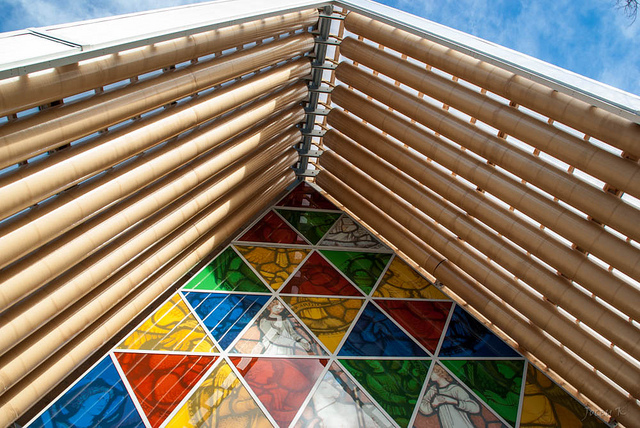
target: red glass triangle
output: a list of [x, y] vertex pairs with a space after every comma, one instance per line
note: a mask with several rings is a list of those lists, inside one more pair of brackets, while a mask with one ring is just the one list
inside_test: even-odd
[[328, 295], [355, 296], [363, 296], [360, 292], [321, 256], [321, 255], [314, 251], [304, 264], [289, 280], [285, 287], [281, 291], [282, 293], [303, 294]]
[[435, 353], [439, 340], [441, 336], [452, 304], [451, 302], [435, 301], [381, 300], [376, 299], [375, 302], [385, 311], [420, 343], [428, 349], [431, 353]]
[[280, 217], [272, 211], [269, 212], [238, 240], [240, 241], [259, 242], [295, 244], [300, 244], [304, 245], [309, 244]]
[[152, 427], [158, 427], [197, 383], [218, 357], [212, 356], [152, 354], [138, 353], [115, 353], [116, 357], [122, 368], [134, 392]]
[[312, 186], [305, 182], [302, 182], [297, 186], [276, 205], [278, 206], [282, 206], [323, 209], [336, 210], [338, 209], [320, 193], [313, 188]]
[[316, 382], [328, 360], [324, 359], [294, 358], [262, 358], [232, 357], [231, 360], [238, 369], [251, 388], [280, 427], [288, 427]]

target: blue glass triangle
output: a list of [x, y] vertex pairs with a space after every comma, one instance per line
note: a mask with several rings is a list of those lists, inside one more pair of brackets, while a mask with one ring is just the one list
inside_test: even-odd
[[426, 357], [429, 355], [425, 351], [373, 304], [369, 303], [362, 313], [341, 349], [338, 355], [343, 356], [369, 356]]
[[57, 400], [29, 426], [35, 427], [43, 426], [62, 427], [124, 427], [128, 428], [145, 426], [134, 405], [110, 357], [107, 356], [90, 371], [83, 376], [76, 384]]
[[520, 355], [493, 333], [485, 326], [470, 315], [463, 309], [459, 306], [456, 306], [448, 327], [442, 346], [438, 356], [453, 357], [520, 357]]
[[270, 296], [260, 295], [232, 294], [222, 294], [191, 292], [186, 292], [184, 295], [213, 336], [223, 348], [228, 347], [238, 335], [260, 310], [268, 300]]

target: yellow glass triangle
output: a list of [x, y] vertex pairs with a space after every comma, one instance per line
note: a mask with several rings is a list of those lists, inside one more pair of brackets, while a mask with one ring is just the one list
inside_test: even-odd
[[215, 345], [190, 311], [178, 294], [177, 294], [164, 304], [122, 342], [117, 348], [122, 349], [158, 350], [167, 351], [214, 352], [219, 352]]
[[261, 247], [250, 246], [235, 246], [251, 265], [265, 280], [274, 290], [277, 290], [286, 280], [297, 267], [309, 254], [310, 250], [291, 248]]
[[359, 299], [327, 298], [290, 296], [281, 296], [282, 298], [305, 324], [327, 348], [330, 352], [334, 352], [340, 343], [363, 304], [363, 300]]
[[431, 283], [417, 273], [414, 269], [396, 255], [391, 263], [380, 284], [374, 292], [373, 297], [412, 298], [440, 299], [449, 300], [449, 298], [445, 295]]
[[171, 427], [227, 427], [271, 428], [272, 425], [250, 395], [246, 388], [240, 381], [226, 361], [223, 361], [191, 395], [166, 426]]

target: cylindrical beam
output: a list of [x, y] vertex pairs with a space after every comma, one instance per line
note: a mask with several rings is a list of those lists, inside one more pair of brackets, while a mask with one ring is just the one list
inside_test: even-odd
[[[194, 216], [202, 207], [206, 207], [228, 189], [240, 183], [247, 175], [247, 171], [256, 171], [276, 158], [289, 146], [289, 156], [283, 159], [282, 169], [292, 165], [298, 157], [291, 147], [300, 140], [300, 131], [295, 128], [268, 141], [260, 141], [260, 134], [255, 134], [221, 150], [215, 151], [202, 162], [184, 169], [181, 175], [154, 186], [141, 197], [136, 196], [133, 204], [118, 204], [65, 235], [63, 241], [51, 248], [43, 248], [17, 264], [24, 273], [39, 270], [46, 274], [38, 286], [64, 272], [61, 276], [48, 283], [44, 289], [4, 312], [0, 327], [0, 356], [54, 316], [64, 310], [92, 289], [97, 281], [104, 280], [163, 236], [167, 235]], [[33, 289], [37, 288], [22, 282], [20, 288]], [[100, 251], [92, 258], [86, 259], [101, 247]], [[28, 281], [36, 275], [30, 275]]]
[[[142, 187], [160, 178], [192, 159], [277, 112], [301, 101], [308, 91], [306, 85], [301, 82], [247, 108], [235, 112], [219, 121], [214, 121], [212, 125], [191, 134], [171, 145], [167, 145], [118, 168], [64, 194], [60, 199], [26, 213], [7, 223], [0, 232], [0, 246], [5, 250], [0, 256], [3, 264], [10, 260], [15, 260], [60, 235], [79, 222], [97, 213], [106, 206], [127, 196]], [[294, 111], [288, 111], [279, 119], [286, 120], [285, 116], [294, 115], [300, 117], [304, 114], [300, 107]], [[5, 302], [1, 302], [0, 307], [5, 307]]]
[[[43, 327], [6, 353], [0, 359], [0, 390], [5, 391], [45, 361], [45, 359], [91, 324], [95, 319], [105, 313], [128, 295], [132, 289], [145, 279], [148, 275], [167, 264], [194, 242], [204, 233], [219, 223], [237, 207], [242, 206], [255, 197], [258, 191], [273, 180], [290, 172], [279, 162], [272, 167], [265, 168], [253, 174], [254, 180], [245, 180], [240, 185], [228, 190], [223, 197], [201, 211], [194, 217], [166, 236], [160, 239], [148, 249], [131, 261], [132, 269], [124, 269], [99, 286], [94, 283], [94, 290], [57, 316]], [[132, 285], [131, 281], [134, 278], [138, 278]], [[146, 272], [145, 276], [140, 276], [142, 272]]]
[[635, 397], [640, 391], [640, 373], [634, 365], [617, 354], [560, 313], [554, 305], [541, 299], [509, 277], [489, 264], [486, 260], [459, 241], [456, 236], [431, 220], [420, 211], [373, 180], [360, 170], [353, 168], [348, 162], [331, 151], [322, 154], [320, 165], [346, 184], [386, 212], [397, 221], [405, 226], [456, 265], [524, 316], [528, 318], [536, 325], [547, 332]]
[[637, 163], [608, 152], [518, 110], [426, 69], [361, 41], [348, 37], [341, 42], [340, 53], [356, 62], [375, 70], [471, 116], [491, 126], [533, 146], [613, 186], [617, 189], [640, 198], [640, 167]]
[[53, 69], [51, 73], [21, 76], [14, 81], [1, 83], [0, 98], [0, 117], [41, 105], [156, 70], [165, 68], [200, 57], [282, 33], [292, 31], [314, 25], [318, 18], [317, 8], [262, 19], [204, 32], [148, 46], [128, 52], [110, 55]]
[[[163, 106], [226, 81], [308, 52], [313, 48], [313, 37], [307, 33], [269, 43], [163, 74], [159, 77], [129, 85], [121, 89], [103, 93], [82, 101], [46, 110], [36, 115], [30, 116], [8, 123], [0, 128], [0, 168], [21, 162], [36, 155], [56, 148], [80, 138], [105, 129], [115, 124]], [[244, 86], [259, 85], [266, 77], [266, 73], [261, 78], [246, 82]], [[241, 103], [243, 98], [238, 96], [237, 103]], [[260, 89], [256, 88], [253, 92], [259, 93]]]
[[250, 201], [234, 210], [232, 215], [227, 215], [222, 223], [214, 229], [203, 232], [199, 239], [178, 256], [157, 271], [149, 269], [130, 280], [131, 291], [130, 298], [123, 300], [94, 322], [86, 329], [48, 359], [47, 363], [40, 366], [20, 382], [0, 397], [0, 425], [8, 425], [17, 419], [96, 350], [126, 326], [132, 318], [147, 307], [198, 262], [228, 238], [280, 193], [294, 180], [293, 172], [289, 171], [283, 178], [260, 189]]
[[309, 61], [304, 58], [286, 65], [269, 71], [187, 103], [174, 111], [167, 111], [149, 120], [143, 120], [132, 129], [124, 129], [114, 135], [106, 135], [87, 145], [81, 145], [53, 155], [39, 163], [20, 168], [0, 180], [0, 200], [4, 201], [0, 210], [0, 217], [7, 217], [98, 173], [135, 155], [255, 98], [309, 74], [311, 69]]
[[516, 180], [510, 178], [496, 169], [474, 158], [465, 151], [455, 148], [444, 139], [436, 138], [396, 114], [368, 101], [363, 97], [339, 85], [333, 90], [332, 98], [334, 102], [438, 163], [461, 176], [554, 231], [640, 282], [640, 252], [636, 248], [614, 236], [592, 222], [582, 218]]
[[[362, 171], [366, 171], [372, 178], [462, 239], [565, 310], [637, 359], [640, 354], [640, 331], [626, 320], [614, 314], [590, 297], [575, 288], [566, 280], [551, 272], [508, 242], [498, 237], [482, 223], [474, 219], [459, 208], [433, 194], [431, 190], [401, 173], [392, 166], [336, 131], [332, 129], [323, 136], [323, 143], [333, 150], [327, 155], [330, 160], [336, 153]], [[640, 293], [635, 293], [636, 303], [640, 303]]]
[[524, 106], [584, 133], [599, 139], [636, 157], [640, 157], [640, 125], [579, 100], [532, 81], [524, 77], [492, 65], [392, 26], [355, 13], [350, 13], [345, 20], [345, 28], [350, 31], [426, 63]]
[[[633, 398], [628, 397], [589, 369], [575, 360], [573, 356], [561, 347], [550, 341], [539, 328], [525, 321], [510, 308], [496, 301], [484, 287], [447, 260], [443, 260], [433, 272], [435, 277], [467, 303], [517, 342], [524, 350], [531, 353], [603, 409], [618, 408], [629, 410], [617, 420], [623, 423], [632, 424], [640, 418], [640, 409]], [[415, 262], [422, 266], [420, 261], [431, 256], [435, 251], [373, 204], [348, 187], [325, 169], [317, 176], [316, 181], [321, 187], [370, 225]], [[371, 224], [378, 217], [386, 217], [386, 221], [377, 222], [378, 226]]]
[[[640, 320], [640, 294], [637, 289], [594, 263], [582, 253], [565, 245], [509, 210], [501, 206], [481, 193], [471, 189], [455, 178], [386, 137], [377, 131], [338, 109], [333, 109], [328, 116], [328, 124], [368, 149], [455, 205], [556, 269], [566, 278], [577, 281], [580, 285], [633, 319]], [[334, 136], [327, 133], [323, 140], [326, 144]]]
[[586, 183], [575, 176], [548, 163], [538, 157], [521, 149], [465, 121], [442, 109], [433, 106], [403, 89], [348, 63], [341, 63], [335, 72], [338, 79], [400, 112], [485, 158], [490, 162], [500, 166], [546, 192], [590, 215], [600, 223], [616, 229], [631, 238], [640, 241], [640, 211], [629, 205], [619, 198]]

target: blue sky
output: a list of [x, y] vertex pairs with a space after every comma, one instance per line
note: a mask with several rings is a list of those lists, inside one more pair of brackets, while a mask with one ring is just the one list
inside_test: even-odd
[[[433, 0], [380, 0], [380, 2], [451, 27], [500, 44], [635, 94], [640, 95], [640, 18], [633, 24], [615, 5], [615, 0], [457, 0], [453, 1]], [[7, 31], [29, 27], [35, 27], [197, 2], [187, 0], [0, 0], [0, 31]]]

